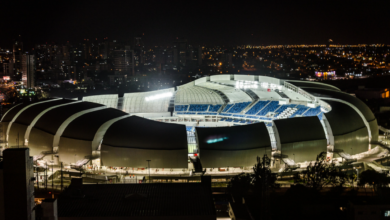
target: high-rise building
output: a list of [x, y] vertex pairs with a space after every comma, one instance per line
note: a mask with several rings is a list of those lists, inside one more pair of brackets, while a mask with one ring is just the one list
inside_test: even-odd
[[174, 65], [179, 66], [185, 66], [187, 57], [187, 50], [188, 48], [187, 39], [178, 39], [174, 41], [173, 50], [174, 56], [173, 61], [174, 59]]
[[3, 151], [3, 161], [0, 162], [0, 220], [10, 219], [31, 220], [35, 219], [35, 211], [33, 210], [35, 205], [34, 200], [34, 182], [35, 180], [33, 170], [33, 158], [29, 156], [29, 148], [11, 148]]
[[141, 37], [136, 37], [135, 36], [133, 45], [134, 57], [134, 61], [135, 71], [139, 71], [142, 67], [145, 61], [144, 45]]
[[115, 74], [118, 74], [125, 75], [123, 74], [132, 75], [134, 74], [134, 52], [132, 49], [131, 51], [129, 47], [125, 49], [127, 50], [115, 50], [114, 53], [114, 58]]
[[11, 58], [8, 63], [4, 62], [3, 65], [3, 76], [12, 76], [13, 74], [13, 63]]
[[232, 62], [233, 55], [232, 57], [233, 53], [231, 51], [227, 51], [223, 54], [225, 55], [224, 59], [225, 57], [225, 63], [226, 63], [228, 68], [232, 68], [233, 64], [232, 66], [233, 63]]
[[110, 85], [118, 85], [116, 86], [124, 85], [127, 81], [127, 77], [130, 76], [134, 75], [134, 51], [130, 50], [130, 46], [125, 46], [125, 50], [114, 50], [114, 75], [109, 75]]
[[22, 56], [21, 63], [22, 65], [21, 66], [22, 80], [24, 87], [29, 88], [27, 89], [34, 88], [35, 84], [35, 79], [34, 81], [35, 75], [35, 57], [34, 55], [24, 54]]
[[198, 51], [198, 65], [202, 65], [202, 61], [203, 57], [202, 48], [203, 47], [199, 46]]
[[13, 41], [13, 58], [12, 62], [13, 64], [13, 68], [14, 78], [17, 80], [21, 79], [20, 78], [21, 67], [21, 63], [23, 52], [23, 43], [21, 40], [20, 34], [18, 38], [18, 39]]

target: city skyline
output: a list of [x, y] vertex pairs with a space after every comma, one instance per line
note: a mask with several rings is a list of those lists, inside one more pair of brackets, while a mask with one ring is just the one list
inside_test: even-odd
[[374, 2], [368, 5], [353, 4], [349, 2], [319, 1], [315, 5], [302, 1], [254, 2], [230, 4], [215, 1], [210, 3], [169, 1], [159, 2], [155, 1], [139, 2], [122, 2], [108, 3], [101, 1], [84, 1], [80, 3], [67, 2], [63, 4], [52, 5], [48, 4], [37, 4], [25, 1], [4, 3], [5, 7], [11, 9], [17, 9], [18, 16], [13, 15], [15, 10], [5, 10], [1, 16], [3, 21], [0, 25], [1, 30], [3, 30], [0, 47], [5, 48], [20, 34], [23, 38], [27, 49], [36, 44], [52, 43], [61, 44], [68, 42], [78, 42], [84, 39], [104, 39], [125, 41], [141, 35], [148, 46], [162, 46], [171, 45], [174, 38], [186, 38], [190, 43], [197, 45], [201, 44], [225, 46], [248, 44], [262, 45], [281, 44], [323, 44], [329, 39], [333, 39], [336, 44], [357, 44], [390, 43], [385, 33], [388, 26], [385, 8], [388, 3]]

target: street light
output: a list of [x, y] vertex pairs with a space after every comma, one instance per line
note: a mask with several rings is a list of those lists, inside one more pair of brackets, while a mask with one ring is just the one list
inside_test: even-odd
[[353, 167], [354, 170], [355, 168], [357, 175], [356, 183], [358, 184], [358, 173], [359, 175], [358, 170], [356, 167]]
[[358, 173], [359, 175], [358, 169], [356, 169], [357, 175], [357, 184], [358, 182], [358, 176], [359, 178]]
[[47, 161], [45, 161], [46, 165], [46, 170], [45, 168], [46, 173], [45, 177], [46, 181], [45, 179], [45, 186], [47, 192], [47, 177], [48, 175], [47, 170], [48, 168]]
[[150, 182], [150, 161], [152, 160], [147, 160], [148, 164], [149, 174], [149, 184]]
[[54, 192], [54, 159], [52, 162], [52, 189]]
[[[63, 184], [63, 179], [62, 166], [62, 161], [61, 163], [61, 170], [60, 168], [61, 172], [61, 177], [60, 175], [61, 181], [61, 192], [62, 190], [63, 186], [62, 188]], [[59, 155], [56, 155], [54, 156], [58, 158], [58, 163], [60, 163], [59, 159]]]

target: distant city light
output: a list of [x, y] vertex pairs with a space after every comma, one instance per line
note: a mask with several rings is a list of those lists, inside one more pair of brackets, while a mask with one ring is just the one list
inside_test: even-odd
[[164, 93], [156, 95], [145, 97], [146, 102], [147, 101], [151, 101], [154, 100], [168, 97], [172, 97], [174, 95], [170, 92], [166, 92], [168, 93]]

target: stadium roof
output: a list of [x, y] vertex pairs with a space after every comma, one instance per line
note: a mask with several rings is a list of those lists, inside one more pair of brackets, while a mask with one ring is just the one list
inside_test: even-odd
[[359, 99], [355, 97], [350, 95], [350, 94], [339, 91], [323, 89], [309, 88], [305, 88], [304, 90], [317, 97], [324, 98], [328, 98], [339, 99], [347, 102], [359, 109], [366, 119], [368, 121], [376, 120], [374, 115], [370, 109], [364, 102]]
[[74, 104], [63, 106], [53, 109], [49, 111], [40, 118], [37, 122], [34, 127], [52, 134], [56, 134], [56, 133], [58, 129], [64, 121], [74, 114], [75, 114], [84, 110], [90, 109], [98, 107], [103, 107], [104, 105], [88, 102], [82, 102]]
[[16, 105], [7, 111], [3, 117], [2, 122], [8, 122], [12, 121], [15, 115], [19, 113], [22, 109], [32, 104], [35, 104], [43, 102], [49, 101], [52, 99], [48, 99], [46, 100], [42, 100], [31, 102], [26, 102]]
[[217, 90], [221, 92], [227, 96], [229, 98], [230, 102], [250, 102], [252, 101], [251, 97], [244, 92], [239, 89], [235, 89], [234, 87], [223, 85], [215, 83], [208, 82], [204, 82], [197, 85], [199, 86], [210, 89]]
[[26, 111], [22, 112], [19, 116], [15, 121], [16, 123], [23, 124], [28, 126], [35, 118], [37, 116], [43, 111], [53, 106], [72, 102], [74, 101], [64, 99], [60, 99], [58, 100], [54, 100], [49, 102], [45, 102], [40, 104], [29, 107]]
[[304, 89], [305, 91], [307, 87], [308, 88], [311, 88], [326, 89], [337, 91], [340, 91], [340, 89], [334, 86], [328, 84], [316, 82], [306, 81], [288, 80], [286, 80], [287, 82], [292, 84], [296, 86]]
[[72, 121], [67, 127], [62, 135], [62, 136], [72, 138], [84, 140], [93, 140], [95, 136], [97, 131], [100, 127], [102, 125], [106, 122], [110, 120], [121, 116], [128, 115], [128, 114], [122, 111], [115, 109], [109, 108], [104, 109], [88, 113], [81, 116]]
[[197, 86], [189, 86], [183, 85], [185, 86], [179, 86], [175, 96], [175, 101], [176, 103], [185, 104], [203, 104], [207, 103], [214, 104], [224, 104], [223, 98], [213, 91], [209, 89]]

